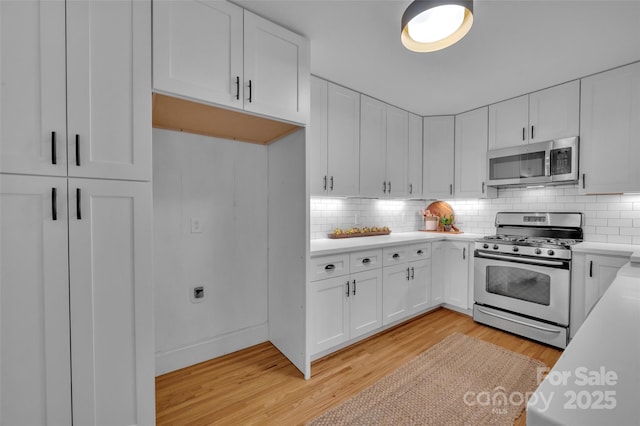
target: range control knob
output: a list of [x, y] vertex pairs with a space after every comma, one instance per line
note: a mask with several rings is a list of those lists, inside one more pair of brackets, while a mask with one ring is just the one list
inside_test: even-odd
[[516, 246], [513, 246], [512, 249], [513, 252], [518, 252], [519, 250], [520, 249]]
[[493, 246], [494, 251], [495, 250], [498, 250], [499, 248], [499, 247], [497, 244]]
[[486, 249], [490, 248], [489, 247], [489, 245], [485, 243], [484, 245], [483, 243], [483, 248]]
[[534, 251], [534, 252], [536, 255], [540, 255], [542, 251], [540, 250], [542, 249], [536, 248]]
[[555, 254], [553, 250], [548, 250], [547, 253], [550, 257], [551, 256]]

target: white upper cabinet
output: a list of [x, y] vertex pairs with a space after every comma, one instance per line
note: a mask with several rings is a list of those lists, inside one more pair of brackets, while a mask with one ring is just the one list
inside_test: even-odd
[[215, 0], [201, 1], [154, 1], [153, 17], [154, 29], [153, 45], [154, 49], [153, 82], [154, 88], [188, 97], [222, 105], [242, 108], [244, 83], [242, 79], [243, 73], [243, 9], [231, 3]]
[[154, 77], [153, 86], [155, 90], [215, 104], [242, 109], [254, 113], [301, 124], [307, 123], [309, 118], [309, 41], [303, 37], [228, 2], [208, 0], [203, 1], [186, 0], [182, 1], [154, 1], [154, 35], [153, 39], [154, 59]]
[[309, 127], [310, 140], [309, 147], [310, 153], [309, 157], [311, 188], [311, 195], [348, 196], [357, 195], [359, 190], [360, 97], [361, 94], [313, 76], [311, 80], [311, 113]]
[[424, 117], [423, 140], [423, 195], [427, 198], [450, 198], [453, 196], [454, 182], [454, 133], [455, 129], [454, 120], [454, 116], [433, 116], [435, 117]]
[[151, 6], [149, 1], [128, 0], [115, 2], [75, 1], [67, 2], [67, 89], [69, 176], [139, 180], [151, 180], [151, 172]]
[[487, 118], [488, 108], [484, 107], [455, 116], [455, 197], [485, 198], [498, 196], [496, 188], [490, 188], [486, 185], [487, 141]]
[[0, 52], [0, 156], [0, 171], [8, 173], [44, 174], [49, 175], [67, 175], [66, 149], [65, 78], [65, 3], [61, 1], [24, 2], [3, 0], [0, 4], [0, 41], [2, 45]]
[[423, 140], [423, 118], [411, 113], [409, 115], [408, 140], [407, 178], [408, 195], [411, 197], [420, 197], [422, 194], [422, 182]]
[[362, 94], [361, 99], [360, 144], [360, 195], [375, 197], [385, 196], [402, 197], [408, 195], [407, 180], [408, 126], [408, 113], [400, 109], [366, 96]]
[[493, 149], [514, 146], [534, 142], [540, 142], [553, 139], [578, 136], [579, 127], [580, 81], [574, 81], [494, 104], [489, 106], [489, 149]]
[[581, 173], [579, 187], [582, 192], [589, 193], [640, 192], [640, 168], [637, 163], [640, 156], [640, 145], [638, 138], [640, 131], [640, 62], [629, 65], [582, 79], [581, 101], [580, 162]]
[[150, 2], [130, 0], [114, 2], [44, 1], [43, 2], [1, 2], [2, 72], [2, 110], [0, 118], [2, 126], [2, 172], [47, 175], [62, 175], [139, 180], [149, 180], [151, 176], [150, 19]]

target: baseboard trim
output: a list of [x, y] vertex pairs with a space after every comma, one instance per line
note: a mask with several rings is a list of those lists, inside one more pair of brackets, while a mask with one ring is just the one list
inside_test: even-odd
[[258, 325], [208, 339], [191, 345], [155, 353], [155, 375], [157, 376], [199, 363], [243, 349], [261, 343], [268, 341], [268, 323]]

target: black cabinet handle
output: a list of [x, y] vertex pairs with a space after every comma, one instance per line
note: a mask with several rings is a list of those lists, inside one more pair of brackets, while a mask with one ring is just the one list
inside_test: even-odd
[[412, 280], [415, 279], [415, 274], [414, 267], [411, 267], [411, 278]]
[[350, 281], [347, 281], [346, 284], [346, 296], [349, 297], [350, 295]]
[[397, 259], [401, 256], [397, 253], [394, 253], [392, 257], [394, 258], [392, 259]]
[[387, 189], [386, 181], [384, 181], [383, 184], [383, 193], [386, 193]]
[[333, 191], [334, 189], [334, 178], [335, 177], [331, 176], [330, 181], [330, 190]]
[[327, 190], [327, 176], [325, 175], [323, 179], [323, 190]]
[[249, 87], [249, 95], [248, 100], [250, 104], [252, 101], [252, 80], [249, 80], [248, 89]]
[[532, 124], [531, 129], [531, 139], [534, 139], [534, 127]]
[[57, 219], [57, 188], [52, 188], [51, 196], [52, 198], [52, 220], [56, 221]]
[[52, 152], [51, 156], [52, 160], [52, 164], [57, 164], [57, 158], [56, 139], [56, 132], [52, 130], [51, 135], [51, 148]]
[[453, 193], [453, 184], [450, 184], [450, 195], [454, 194]]
[[81, 220], [82, 219], [81, 210], [81, 190], [80, 188], [76, 188], [76, 210], [77, 216], [76, 214], [77, 220]]
[[76, 134], [75, 136], [75, 140], [76, 160], [76, 166], [80, 166], [81, 165], [80, 160], [80, 138], [79, 134]]
[[355, 278], [352, 282], [353, 286], [353, 294], [355, 297], [356, 293], [356, 281]]
[[410, 269], [408, 266], [406, 269], [406, 280], [410, 280]]
[[466, 248], [463, 248], [463, 260], [466, 260]]
[[582, 178], [582, 186], [584, 190], [586, 187], [586, 175], [587, 174], [583, 173]]
[[388, 193], [391, 194], [391, 181], [389, 181], [388, 184]]
[[590, 261], [589, 270], [589, 277], [593, 277], [593, 261]]
[[421, 255], [425, 252], [421, 249], [419, 249], [417, 252], [418, 255]]
[[482, 182], [482, 194], [486, 193], [485, 192], [485, 182]]
[[524, 126], [522, 129], [522, 140], [525, 141], [526, 139], [526, 134], [525, 136], [526, 129]]
[[413, 190], [413, 186], [411, 182], [409, 185], [409, 194], [412, 194]]
[[365, 265], [370, 263], [371, 262], [370, 258], [364, 258], [363, 260], [362, 258], [362, 263], [365, 264]]
[[236, 100], [239, 100], [240, 96], [240, 78], [238, 75], [236, 78]]
[[326, 265], [324, 269], [327, 271], [331, 271], [335, 269], [335, 265], [333, 264], [330, 264]]

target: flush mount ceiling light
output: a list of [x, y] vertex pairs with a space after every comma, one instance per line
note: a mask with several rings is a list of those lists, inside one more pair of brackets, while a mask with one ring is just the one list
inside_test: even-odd
[[473, 22], [473, 0], [453, 0], [444, 1], [432, 0], [415, 0], [406, 10], [402, 17], [402, 28], [401, 39], [403, 44], [407, 49], [417, 52], [430, 52], [440, 50], [452, 45], [464, 37], [469, 31]]

